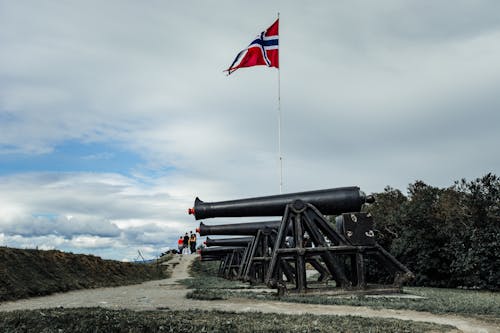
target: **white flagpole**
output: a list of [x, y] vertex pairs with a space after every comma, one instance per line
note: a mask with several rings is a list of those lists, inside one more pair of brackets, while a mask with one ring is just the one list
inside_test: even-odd
[[[281, 148], [281, 108], [280, 87], [280, 69], [281, 65], [280, 63], [278, 70], [278, 141], [279, 163], [280, 180], [279, 187], [279, 193], [282, 194], [283, 180], [283, 158]], [[279, 11], [278, 14], [278, 21], [280, 17]], [[278, 51], [280, 47], [281, 46], [278, 46]], [[281, 40], [280, 43], [281, 45]]]
[[278, 69], [278, 142], [279, 158], [280, 178], [280, 189], [280, 194], [282, 193], [283, 181], [283, 158], [281, 148], [281, 112], [280, 91], [280, 69]]

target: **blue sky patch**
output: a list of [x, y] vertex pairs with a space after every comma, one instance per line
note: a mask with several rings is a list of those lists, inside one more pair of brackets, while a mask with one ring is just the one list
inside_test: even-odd
[[145, 162], [139, 155], [121, 148], [117, 144], [97, 143], [85, 143], [73, 140], [71, 140], [55, 146], [52, 152], [45, 154], [32, 155], [15, 153], [16, 154], [0, 154], [0, 175], [25, 172], [111, 172], [129, 175], [132, 170]]

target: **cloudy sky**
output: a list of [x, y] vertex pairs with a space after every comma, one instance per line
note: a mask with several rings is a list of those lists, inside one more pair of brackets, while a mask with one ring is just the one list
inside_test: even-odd
[[[500, 35], [500, 1], [367, 1], [305, 1], [292, 5], [290, 1], [115, 1], [22, 1], [0, 0], [0, 246], [52, 248], [122, 260], [134, 260], [139, 249], [149, 258], [174, 245], [179, 235], [195, 228], [198, 223], [185, 212], [196, 196], [208, 202], [279, 193], [278, 130], [278, 76], [281, 84], [283, 193], [355, 185], [367, 192], [380, 192], [388, 185], [406, 191], [407, 185], [418, 179], [443, 188], [462, 178], [473, 179], [489, 172], [500, 173]], [[227, 78], [223, 72], [239, 51], [275, 20], [280, 11], [280, 76], [275, 68], [257, 67], [239, 70]], [[219, 218], [205, 223], [227, 223]]]

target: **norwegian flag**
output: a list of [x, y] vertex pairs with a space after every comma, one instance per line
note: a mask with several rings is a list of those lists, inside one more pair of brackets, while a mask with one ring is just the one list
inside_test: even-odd
[[279, 17], [269, 28], [258, 35], [250, 44], [247, 48], [239, 52], [232, 64], [226, 71], [230, 75], [239, 68], [256, 66], [260, 65], [264, 65], [268, 67], [272, 67], [279, 68]]

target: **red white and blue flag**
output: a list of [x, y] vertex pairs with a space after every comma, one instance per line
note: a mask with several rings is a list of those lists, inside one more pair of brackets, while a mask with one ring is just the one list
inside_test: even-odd
[[250, 44], [247, 48], [239, 52], [232, 64], [226, 71], [229, 75], [240, 68], [262, 65], [269, 67], [279, 68], [279, 17], [269, 28], [258, 35]]

